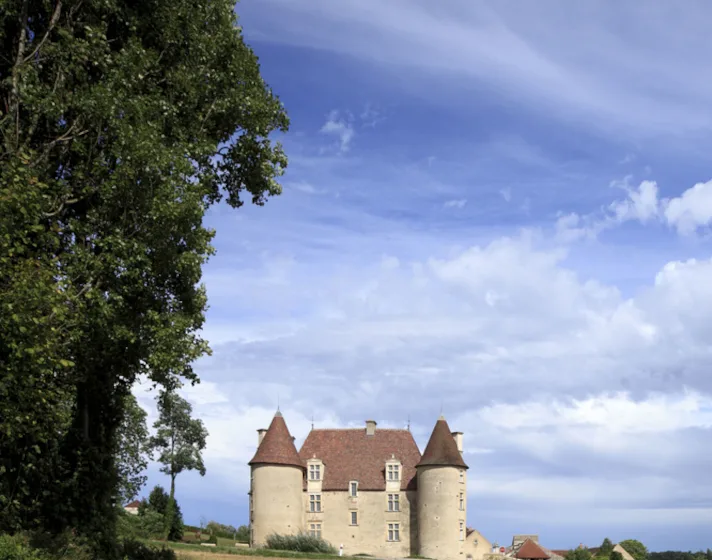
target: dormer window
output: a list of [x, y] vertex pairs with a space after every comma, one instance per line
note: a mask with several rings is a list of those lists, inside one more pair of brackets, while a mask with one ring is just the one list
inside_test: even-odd
[[349, 484], [349, 496], [354, 498], [357, 497], [358, 493], [358, 482], [356, 481], [351, 481]]
[[316, 464], [312, 464], [310, 465], [309, 466], [309, 479], [315, 481], [321, 480], [321, 473], [320, 466], [322, 465]]
[[400, 465], [394, 464], [388, 464], [387, 467], [387, 479], [390, 481], [396, 481], [400, 480]]

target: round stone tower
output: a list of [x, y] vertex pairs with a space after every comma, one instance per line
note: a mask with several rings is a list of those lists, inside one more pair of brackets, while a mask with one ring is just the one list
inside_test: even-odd
[[421, 459], [417, 466], [417, 510], [419, 545], [419, 555], [438, 560], [450, 560], [464, 558], [463, 552], [466, 538], [466, 472], [468, 468], [461, 455], [461, 451], [444, 417], [441, 416], [437, 421]]
[[303, 530], [303, 502], [304, 466], [297, 451], [282, 414], [278, 411], [267, 430], [258, 430], [259, 436], [258, 448], [255, 455], [249, 463], [251, 471], [250, 506], [250, 522], [251, 528], [250, 547], [264, 546], [266, 537], [272, 533], [283, 534], [297, 534]]

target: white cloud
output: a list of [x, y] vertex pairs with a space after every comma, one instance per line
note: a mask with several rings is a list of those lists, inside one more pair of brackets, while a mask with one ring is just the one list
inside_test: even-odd
[[634, 221], [644, 224], [654, 221], [674, 229], [682, 236], [689, 236], [699, 233], [708, 233], [708, 229], [712, 222], [712, 180], [698, 183], [686, 190], [679, 197], [659, 198], [659, 188], [655, 181], [643, 180], [636, 188], [630, 188], [627, 179], [621, 183], [613, 184], [624, 189], [627, 193], [626, 198], [611, 203], [603, 213], [583, 216], [573, 213], [562, 216], [557, 220], [556, 227], [558, 238], [563, 241], [573, 241], [584, 238], [593, 239], [602, 232], [624, 223]]
[[355, 135], [355, 131], [349, 122], [341, 116], [337, 110], [332, 110], [328, 116], [327, 120], [321, 128], [320, 132], [337, 137], [339, 144], [339, 149], [340, 153], [345, 153], [349, 151], [351, 143]]
[[451, 200], [448, 200], [442, 205], [446, 208], [455, 208], [462, 209], [466, 205], [467, 201], [466, 199], [455, 199]]
[[597, 127], [605, 126], [621, 134], [708, 130], [712, 123], [707, 106], [712, 93], [712, 81], [698, 70], [712, 54], [705, 23], [712, 14], [712, 9], [707, 2], [695, 1], [688, 11], [673, 11], [663, 4], [650, 9], [647, 5], [631, 5], [622, 15], [619, 2], [598, 2], [594, 8], [566, 2], [550, 1], [523, 4], [514, 0], [455, 1], [433, 7], [427, 0], [394, 0], [386, 2], [311, 0], [300, 1], [266, 0], [267, 9], [247, 11], [253, 29], [260, 32], [261, 40], [326, 50], [358, 58], [380, 66], [389, 76], [397, 71], [399, 81], [442, 103], [452, 104], [453, 83], [464, 98], [471, 98], [468, 83], [486, 84], [518, 104], [549, 110], [569, 120], [583, 118]]

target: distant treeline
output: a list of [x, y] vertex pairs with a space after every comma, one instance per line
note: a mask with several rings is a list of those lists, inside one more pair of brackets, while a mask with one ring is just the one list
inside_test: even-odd
[[649, 552], [648, 556], [648, 560], [712, 560], [712, 550], [708, 548], [706, 551], [691, 552], [677, 551]]

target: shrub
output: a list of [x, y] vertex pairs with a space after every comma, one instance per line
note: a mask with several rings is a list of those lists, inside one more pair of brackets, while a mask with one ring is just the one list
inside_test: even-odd
[[218, 539], [217, 535], [213, 534], [211, 534], [206, 542], [209, 544], [218, 544]]
[[31, 548], [37, 551], [41, 551], [45, 555], [40, 554], [40, 558], [70, 558], [73, 560], [93, 560], [95, 555], [91, 545], [86, 537], [77, 536], [73, 530], [67, 530], [58, 534], [52, 534], [40, 531], [36, 531], [29, 534], [29, 544]]
[[266, 547], [270, 549], [312, 553], [335, 554], [336, 550], [328, 541], [305, 533], [300, 533], [296, 535], [284, 535], [272, 534], [266, 537]]
[[176, 560], [176, 555], [173, 550], [165, 547], [158, 548], [147, 545], [139, 541], [131, 539], [127, 539], [123, 541], [120, 552], [120, 557], [126, 560]]
[[39, 551], [32, 549], [24, 540], [17, 537], [6, 535], [0, 535], [0, 560], [45, 560], [47, 557]]
[[118, 515], [117, 524], [117, 533], [120, 539], [155, 539], [162, 538], [165, 528], [165, 517], [161, 514], [148, 508], [143, 514], [135, 515], [126, 513]]

